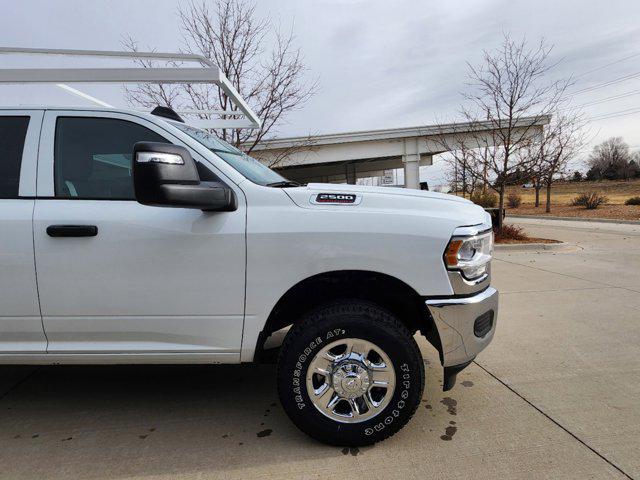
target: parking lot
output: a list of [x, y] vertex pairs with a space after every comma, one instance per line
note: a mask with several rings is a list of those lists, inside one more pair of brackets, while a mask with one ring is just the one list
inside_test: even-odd
[[371, 448], [347, 449], [324, 446], [302, 435], [288, 420], [277, 403], [274, 366], [104, 366], [0, 367], [0, 478], [223, 478], [397, 478], [403, 480], [433, 478], [640, 478], [640, 226], [557, 221], [519, 220], [532, 236], [555, 238], [577, 245], [563, 252], [498, 252], [493, 266], [494, 282], [501, 292], [501, 307], [495, 340], [459, 378], [457, 386], [450, 392], [440, 392], [442, 373], [435, 350], [419, 338], [427, 366], [427, 391], [414, 419], [396, 436]]

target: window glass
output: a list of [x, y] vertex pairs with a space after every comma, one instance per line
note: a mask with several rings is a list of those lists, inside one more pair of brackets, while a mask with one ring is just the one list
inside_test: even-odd
[[245, 177], [255, 183], [262, 185], [266, 185], [285, 181], [286, 179], [260, 162], [218, 138], [214, 135], [203, 130], [199, 129], [177, 122], [170, 123], [197, 141], [213, 152]]
[[123, 120], [107, 118], [77, 117], [61, 117], [57, 119], [56, 130], [54, 162], [55, 192], [56, 197], [67, 198], [130, 200], [135, 199], [132, 175], [132, 160], [134, 144], [141, 141], [169, 143], [165, 138], [147, 128], [135, 123]]
[[19, 189], [20, 170], [25, 139], [30, 117], [16, 117], [0, 116], [0, 199], [18, 198]]

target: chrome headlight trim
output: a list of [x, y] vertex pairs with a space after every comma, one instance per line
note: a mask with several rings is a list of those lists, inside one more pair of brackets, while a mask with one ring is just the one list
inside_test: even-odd
[[455, 230], [447, 246], [443, 255], [443, 260], [448, 271], [457, 271], [466, 280], [472, 282], [482, 281], [483, 277], [487, 278], [490, 263], [493, 253], [493, 232], [490, 225], [480, 224], [480, 225], [460, 227]]
[[460, 236], [458, 237], [474, 236], [486, 233], [492, 230], [492, 224], [483, 223], [478, 225], [458, 227], [454, 231], [452, 237]]

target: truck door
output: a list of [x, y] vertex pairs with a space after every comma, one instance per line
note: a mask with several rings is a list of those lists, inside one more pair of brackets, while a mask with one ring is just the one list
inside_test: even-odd
[[0, 353], [46, 353], [46, 340], [43, 330], [38, 301], [34, 260], [32, 222], [36, 184], [36, 169], [38, 140], [42, 119], [42, 112], [33, 110], [0, 110]]
[[[235, 186], [240, 208], [233, 212], [204, 213], [200, 210], [143, 206], [135, 201], [131, 175], [133, 144], [139, 141], [182, 143], [163, 128], [134, 115], [99, 112], [50, 111], [45, 114], [38, 168], [38, 194], [34, 216], [34, 240], [43, 324], [49, 340], [48, 353], [101, 354], [153, 354], [160, 361], [174, 358], [178, 361], [200, 354], [213, 361], [238, 362], [244, 310], [245, 244], [245, 204], [243, 192]], [[221, 175], [192, 149], [192, 156], [209, 175]]]

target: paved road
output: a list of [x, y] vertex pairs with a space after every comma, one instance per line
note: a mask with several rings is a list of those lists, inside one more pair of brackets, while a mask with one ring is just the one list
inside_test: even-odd
[[228, 366], [80, 367], [0, 367], [0, 478], [128, 478], [209, 478], [232, 479], [263, 478], [395, 478], [399, 479], [452, 478], [640, 478], [640, 226], [523, 220], [532, 235], [557, 238], [578, 244], [577, 251], [565, 253], [499, 253], [494, 265], [495, 283], [502, 291], [499, 327], [494, 343], [461, 375], [453, 392], [439, 393], [441, 372], [434, 349], [419, 339], [426, 361], [429, 387], [414, 419], [398, 436], [373, 447], [345, 450], [318, 444], [297, 431], [286, 418], [277, 402], [273, 367]]

